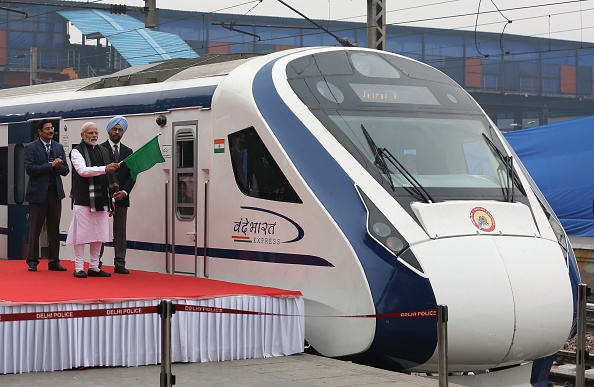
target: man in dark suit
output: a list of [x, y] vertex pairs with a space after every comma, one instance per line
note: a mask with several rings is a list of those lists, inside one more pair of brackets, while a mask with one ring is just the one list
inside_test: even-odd
[[64, 267], [60, 265], [59, 256], [60, 239], [59, 230], [61, 215], [61, 201], [65, 196], [61, 177], [68, 175], [69, 171], [63, 146], [52, 140], [54, 133], [54, 128], [52, 122], [48, 120], [41, 120], [36, 127], [39, 138], [24, 147], [24, 160], [26, 172], [29, 176], [25, 199], [29, 204], [29, 224], [30, 222], [27, 257], [28, 271], [36, 271], [39, 263], [39, 238], [44, 221], [47, 226], [49, 270], [60, 271], [67, 271]]
[[[129, 274], [129, 270], [125, 267], [125, 263], [127, 239], [126, 234], [127, 212], [130, 202], [129, 195], [133, 188], [135, 183], [130, 174], [128, 167], [122, 163], [116, 173], [120, 191], [116, 192], [114, 195], [116, 209], [113, 218], [114, 255], [114, 273], [123, 274]], [[109, 150], [111, 162], [119, 163], [132, 153], [132, 149], [121, 143], [121, 140], [128, 127], [128, 123], [125, 117], [121, 116], [116, 116], [109, 121], [106, 128], [110, 139], [100, 145]]]

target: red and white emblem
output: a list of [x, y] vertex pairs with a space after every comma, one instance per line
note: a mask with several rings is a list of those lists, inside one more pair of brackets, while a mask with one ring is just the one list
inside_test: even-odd
[[493, 217], [489, 211], [482, 207], [476, 207], [471, 210], [470, 214], [470, 218], [472, 222], [475, 227], [482, 231], [489, 232], [493, 231], [496, 225], [495, 221]]

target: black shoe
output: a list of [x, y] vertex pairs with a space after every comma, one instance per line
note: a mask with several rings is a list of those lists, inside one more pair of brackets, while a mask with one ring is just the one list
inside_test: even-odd
[[60, 263], [55, 263], [57, 264], [51, 264], [48, 266], [48, 270], [53, 271], [67, 271], [67, 269], [59, 264]]
[[32, 271], [33, 272], [37, 271], [37, 265], [34, 263], [29, 263], [28, 266], [28, 271]]
[[87, 276], [87, 274], [83, 271], [85, 270], [74, 270], [74, 277], [79, 278], [86, 278]]
[[121, 274], [128, 274], [130, 273], [129, 270], [122, 266], [123, 267], [115, 267], [114, 269], [114, 273]]
[[89, 269], [87, 273], [89, 277], [109, 277], [112, 275], [100, 269], [97, 271], [95, 271], [91, 269]]

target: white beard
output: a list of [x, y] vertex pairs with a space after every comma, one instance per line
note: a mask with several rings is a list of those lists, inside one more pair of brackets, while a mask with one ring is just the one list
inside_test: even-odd
[[97, 145], [98, 139], [93, 139], [87, 140], [85, 137], [84, 142], [87, 143], [89, 145], [93, 146], [93, 147]]

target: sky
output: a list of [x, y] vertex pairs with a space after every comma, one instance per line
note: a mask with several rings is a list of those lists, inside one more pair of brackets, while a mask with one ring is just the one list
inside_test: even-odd
[[[383, 0], [387, 13], [386, 24], [452, 29], [474, 30], [477, 24], [477, 30], [482, 31], [539, 37], [587, 42], [594, 42], [594, 0], [397, 0]], [[300, 16], [277, 0], [156, 0], [157, 8], [174, 9], [203, 12], [259, 15], [300, 18]], [[334, 20], [366, 22], [367, 0], [284, 0], [282, 1], [310, 18], [318, 20]], [[126, 0], [98, 1], [103, 3], [122, 4], [135, 7], [144, 7], [144, 0]], [[94, 3], [99, 0], [87, 0]], [[477, 13], [480, 9], [480, 13], [477, 21]]]

